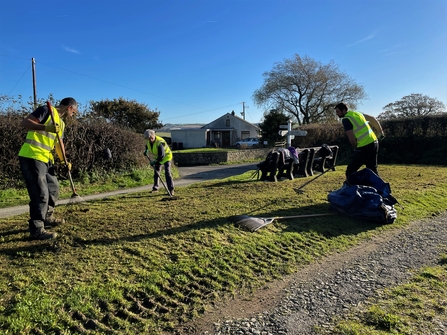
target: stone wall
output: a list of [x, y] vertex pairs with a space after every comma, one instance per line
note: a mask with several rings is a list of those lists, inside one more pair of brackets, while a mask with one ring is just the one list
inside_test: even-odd
[[232, 150], [220, 152], [199, 152], [193, 153], [189, 152], [185, 153], [178, 151], [174, 152], [174, 163], [178, 166], [185, 166], [206, 165], [223, 163], [230, 162], [254, 161], [258, 160], [260, 161], [264, 160], [268, 152], [272, 148], [264, 148], [262, 149]]

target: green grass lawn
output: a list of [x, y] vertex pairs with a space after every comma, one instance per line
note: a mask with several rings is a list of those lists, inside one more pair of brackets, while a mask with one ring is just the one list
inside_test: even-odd
[[[185, 322], [198, 317], [215, 302], [227, 299], [236, 294], [247, 294], [261, 288], [265, 283], [294, 272], [304, 265], [335, 252], [345, 250], [376, 234], [405, 225], [414, 220], [439, 214], [447, 207], [447, 167], [405, 166], [380, 166], [381, 177], [390, 184], [394, 195], [406, 209], [397, 208], [399, 218], [391, 225], [378, 225], [340, 216], [278, 220], [254, 233], [234, 225], [231, 216], [245, 214], [252, 216], [269, 217], [323, 213], [328, 212], [327, 193], [342, 187], [345, 167], [341, 166], [334, 172], [329, 172], [304, 188], [302, 194], [293, 191], [310, 179], [283, 180], [277, 183], [260, 182], [250, 178], [252, 171], [232, 178], [193, 185], [176, 189], [177, 201], [162, 201], [165, 195], [145, 192], [127, 194], [84, 203], [58, 207], [58, 213], [66, 218], [67, 223], [55, 229], [61, 237], [54, 241], [31, 241], [28, 237], [26, 214], [0, 220], [0, 328], [4, 334], [156, 334], [174, 329]], [[445, 275], [438, 275], [439, 280], [446, 284]], [[363, 334], [352, 332], [346, 332], [342, 334]]]
[[[137, 169], [129, 173], [110, 175], [103, 175], [99, 176], [94, 174], [89, 176], [85, 175], [78, 180], [74, 181], [75, 188], [80, 195], [87, 195], [96, 194], [147, 185], [153, 184], [153, 169], [146, 166], [145, 168]], [[13, 207], [11, 206], [25, 205], [29, 203], [29, 197], [26, 189], [9, 189], [0, 191], [0, 208]], [[70, 183], [68, 179], [63, 179], [59, 177], [60, 195], [59, 199], [69, 199], [73, 193]], [[179, 175], [177, 168], [175, 166], [172, 170], [173, 177], [178, 179]]]

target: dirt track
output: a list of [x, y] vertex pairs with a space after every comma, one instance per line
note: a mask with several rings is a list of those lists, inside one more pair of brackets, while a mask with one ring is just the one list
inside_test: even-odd
[[[329, 335], [333, 317], [343, 318], [351, 308], [364, 305], [367, 299], [377, 297], [384, 288], [400, 284], [408, 280], [415, 271], [423, 267], [438, 264], [440, 254], [447, 252], [447, 212], [438, 216], [413, 223], [406, 227], [387, 231], [345, 252], [335, 254], [307, 266], [286, 278], [270, 283], [250, 297], [238, 297], [230, 301], [218, 304], [207, 312], [203, 317], [180, 329], [175, 334], [203, 335], [246, 334], [272, 335], [277, 334], [310, 335], [321, 334], [315, 331], [314, 326], [322, 327]], [[435, 319], [432, 330], [417, 329], [415, 333], [422, 335], [447, 334], [447, 320]]]

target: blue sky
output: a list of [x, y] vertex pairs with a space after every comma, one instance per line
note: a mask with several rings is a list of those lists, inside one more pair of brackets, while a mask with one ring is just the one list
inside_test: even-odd
[[36, 59], [36, 86], [38, 98], [46, 98], [51, 92], [58, 100], [71, 95], [81, 103], [121, 97], [147, 104], [150, 108], [159, 110], [161, 123], [208, 123], [233, 109], [240, 117], [244, 101], [246, 107], [246, 120], [253, 123], [260, 122], [264, 111], [252, 102], [252, 93], [263, 85], [263, 73], [272, 69], [275, 63], [291, 58], [296, 54], [309, 57], [324, 64], [332, 61], [357, 83], [364, 86], [368, 99], [363, 101], [357, 110], [373, 115], [381, 113], [384, 106], [412, 93], [420, 93], [441, 100], [447, 107], [447, 0], [192, 0], [62, 0], [53, 1], [3, 0], [0, 13], [0, 93], [12, 96], [22, 95], [27, 102], [33, 94], [31, 58]]

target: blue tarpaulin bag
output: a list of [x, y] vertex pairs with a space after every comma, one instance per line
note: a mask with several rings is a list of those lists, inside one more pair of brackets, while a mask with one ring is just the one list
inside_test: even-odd
[[329, 193], [328, 198], [331, 209], [343, 214], [353, 217], [370, 221], [389, 224], [394, 222], [397, 217], [397, 213], [394, 205], [399, 202], [391, 195], [391, 189], [389, 183], [384, 182], [380, 177], [369, 169], [365, 168], [350, 175], [347, 180], [340, 189]]

